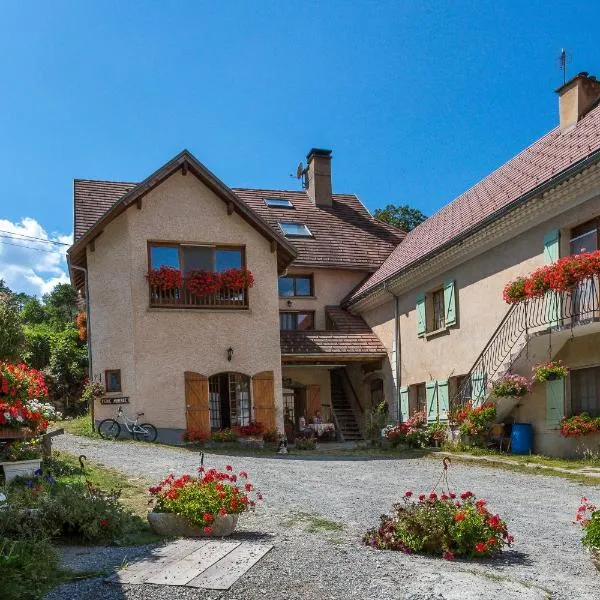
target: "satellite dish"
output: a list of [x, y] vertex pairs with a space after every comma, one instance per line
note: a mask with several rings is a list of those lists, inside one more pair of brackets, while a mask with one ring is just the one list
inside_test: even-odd
[[296, 175], [297, 179], [301, 179], [304, 173], [304, 169], [303, 164], [301, 161], [298, 165]]

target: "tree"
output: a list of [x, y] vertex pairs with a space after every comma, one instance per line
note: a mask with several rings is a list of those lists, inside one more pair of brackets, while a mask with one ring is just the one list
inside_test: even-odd
[[374, 216], [381, 221], [386, 223], [406, 232], [409, 232], [426, 219], [428, 217], [418, 209], [413, 208], [406, 204], [398, 206], [389, 203], [384, 209], [375, 209]]
[[43, 296], [44, 305], [51, 323], [59, 329], [64, 327], [73, 323], [78, 312], [77, 303], [77, 294], [73, 287], [69, 284], [57, 284], [54, 289], [50, 293]]
[[24, 339], [21, 324], [21, 320], [17, 308], [6, 295], [0, 295], [0, 360], [14, 360], [19, 356]]
[[21, 311], [21, 316], [23, 323], [27, 325], [42, 324], [47, 320], [48, 316], [44, 306], [40, 302], [37, 298], [30, 298], [24, 305]]

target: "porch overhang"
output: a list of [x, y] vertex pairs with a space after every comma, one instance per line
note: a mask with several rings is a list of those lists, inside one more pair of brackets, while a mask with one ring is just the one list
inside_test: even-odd
[[331, 354], [324, 353], [304, 354], [282, 354], [282, 366], [304, 365], [319, 366], [343, 366], [348, 363], [368, 363], [381, 362], [386, 356], [386, 352], [381, 353], [369, 353], [361, 354], [357, 353]]

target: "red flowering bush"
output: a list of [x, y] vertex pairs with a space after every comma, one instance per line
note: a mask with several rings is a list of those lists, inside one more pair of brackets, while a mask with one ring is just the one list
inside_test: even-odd
[[196, 525], [204, 527], [207, 534], [213, 533], [211, 527], [217, 517], [232, 514], [238, 514], [254, 508], [263, 497], [248, 480], [248, 475], [244, 470], [234, 475], [232, 465], [228, 465], [223, 473], [214, 469], [205, 470], [203, 466], [198, 469], [200, 475], [196, 477], [185, 474], [177, 478], [172, 474], [168, 475], [159, 485], [148, 488], [155, 501], [154, 512], [173, 513], [183, 517]]
[[394, 426], [390, 426], [384, 429], [386, 437], [394, 447], [402, 443], [408, 444], [409, 446], [424, 447], [428, 444], [430, 435], [427, 429], [427, 417], [425, 412], [421, 411], [413, 414], [407, 421], [398, 424]]
[[600, 431], [600, 417], [597, 418], [593, 417], [586, 413], [569, 417], [563, 417], [560, 423], [560, 434], [564, 437], [578, 437]]
[[494, 403], [490, 402], [485, 402], [480, 406], [474, 407], [470, 402], [465, 404], [459, 413], [455, 413], [452, 418], [460, 420], [460, 432], [462, 436], [467, 436], [471, 438], [476, 442], [480, 441], [493, 421], [496, 417], [496, 407]]
[[584, 535], [582, 539], [582, 543], [591, 549], [600, 550], [600, 510], [585, 497], [582, 497], [580, 505], [576, 514], [574, 523], [579, 523], [584, 531]]
[[233, 427], [234, 432], [240, 437], [260, 436], [264, 433], [265, 429], [264, 424], [256, 422], [252, 422], [246, 426], [237, 426]]
[[254, 278], [252, 272], [246, 269], [229, 269], [220, 273], [221, 288], [236, 289], [236, 290], [253, 287], [254, 283]]
[[214, 272], [204, 271], [193, 271], [189, 273], [186, 283], [187, 288], [195, 297], [204, 297], [215, 293], [220, 290], [221, 284], [219, 274]]
[[540, 297], [549, 291], [562, 292], [569, 292], [580, 283], [589, 278], [600, 275], [600, 250], [564, 257], [551, 264], [537, 269], [527, 277], [520, 277], [506, 285], [503, 291], [503, 298], [507, 303], [512, 304], [532, 298]]
[[186, 430], [182, 435], [183, 441], [190, 443], [203, 444], [210, 440], [210, 434], [207, 434], [195, 428], [191, 428]]
[[515, 539], [509, 534], [506, 524], [497, 514], [492, 514], [488, 509], [486, 500], [477, 500], [473, 493], [469, 491], [463, 492], [458, 498], [455, 492], [420, 494], [417, 500], [413, 500], [414, 493], [409, 490], [404, 495], [402, 503], [393, 504], [394, 515], [382, 515], [379, 527], [368, 531], [362, 539], [365, 544], [379, 549], [396, 550], [408, 553], [417, 553], [437, 555], [449, 560], [458, 557], [481, 557], [497, 554], [506, 546], [510, 546]]
[[182, 287], [183, 281], [181, 270], [166, 266], [162, 266], [159, 268], [150, 270], [147, 276], [150, 285], [158, 288], [162, 291], [168, 291], [180, 288]]

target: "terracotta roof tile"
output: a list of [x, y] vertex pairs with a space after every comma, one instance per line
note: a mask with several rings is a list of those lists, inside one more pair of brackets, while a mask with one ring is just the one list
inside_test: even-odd
[[351, 297], [352, 302], [388, 278], [407, 268], [473, 227], [519, 198], [600, 149], [600, 106], [593, 109], [572, 128], [562, 131], [557, 127], [548, 133], [444, 207], [410, 232], [383, 264]]

